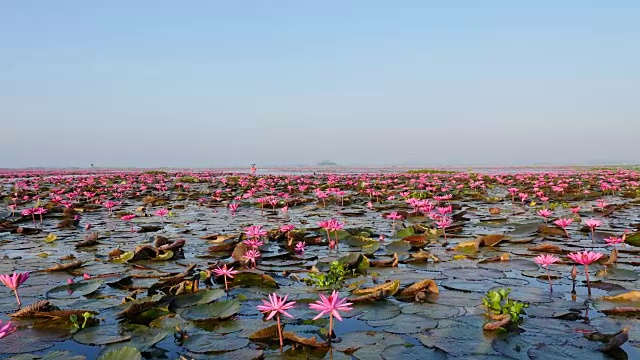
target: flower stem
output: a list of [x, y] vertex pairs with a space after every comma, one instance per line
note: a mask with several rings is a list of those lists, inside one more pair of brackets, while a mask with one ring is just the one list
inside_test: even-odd
[[283, 346], [283, 338], [281, 325], [280, 316], [278, 313], [276, 316], [277, 320], [277, 324], [279, 336], [280, 343], [281, 349]]
[[330, 314], [330, 319], [329, 330], [329, 334], [328, 339], [329, 337], [329, 343], [331, 343], [332, 339], [332, 335], [333, 321], [333, 317], [331, 313]]
[[590, 280], [589, 275], [588, 269], [588, 265], [585, 264], [584, 266], [585, 268], [585, 272], [587, 281], [588, 289], [588, 295], [591, 296]]
[[550, 272], [548, 266], [547, 267], [547, 274], [550, 288], [550, 292], [554, 291], [552, 289], [552, 282], [550, 276]]
[[224, 275], [225, 289], [227, 292], [228, 290], [228, 284], [227, 277], [228, 276]]
[[20, 307], [21, 305], [21, 301], [19, 297], [18, 291], [16, 288], [14, 291], [17, 302]]

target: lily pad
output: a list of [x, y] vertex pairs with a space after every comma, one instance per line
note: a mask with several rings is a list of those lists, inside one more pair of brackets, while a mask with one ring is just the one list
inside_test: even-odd
[[441, 359], [447, 359], [446, 353], [435, 349], [426, 348], [420, 345], [406, 344], [399, 344], [386, 347], [381, 353], [381, 357], [386, 360], [409, 359], [432, 359], [436, 360]]
[[207, 304], [219, 299], [225, 295], [225, 291], [221, 289], [212, 289], [208, 290], [202, 290], [195, 294], [187, 294], [178, 296], [174, 302], [175, 307], [188, 307], [192, 306], [197, 305]]
[[183, 343], [183, 347], [192, 352], [197, 353], [222, 352], [235, 350], [243, 348], [249, 344], [249, 340], [244, 338], [232, 337], [211, 333], [202, 333], [189, 336]]
[[84, 281], [80, 282], [77, 282], [70, 284], [58, 286], [46, 292], [46, 297], [52, 299], [62, 299], [77, 298], [88, 295], [98, 290], [104, 283], [104, 281]]
[[120, 334], [120, 330], [117, 326], [105, 325], [99, 325], [83, 329], [74, 334], [73, 339], [80, 344], [91, 345], [93, 346], [98, 345], [103, 345], [126, 341], [130, 339], [131, 335], [126, 335]]
[[132, 347], [123, 347], [118, 349], [108, 352], [101, 356], [98, 360], [141, 360], [142, 358], [141, 354], [136, 348]]
[[224, 301], [219, 301], [212, 304], [203, 304], [194, 306], [186, 309], [180, 312], [180, 316], [186, 320], [198, 321], [227, 319], [237, 314], [240, 309], [240, 302], [236, 300], [226, 300]]

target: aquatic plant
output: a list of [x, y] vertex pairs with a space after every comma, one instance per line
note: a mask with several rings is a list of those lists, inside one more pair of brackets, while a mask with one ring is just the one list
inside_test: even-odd
[[550, 291], [553, 291], [551, 277], [550, 278], [549, 266], [559, 261], [560, 259], [552, 255], [544, 254], [538, 256], [534, 258], [534, 262], [539, 265], [545, 268], [546, 268]]
[[310, 308], [320, 312], [313, 320], [316, 320], [328, 313], [330, 319], [329, 326], [328, 339], [330, 343], [333, 335], [333, 317], [342, 322], [342, 318], [339, 312], [347, 312], [354, 309], [349, 306], [353, 303], [347, 302], [347, 298], [340, 299], [338, 293], [335, 289], [329, 297], [327, 297], [323, 294], [319, 294], [321, 300], [309, 305]]
[[[484, 306], [490, 314], [501, 315], [507, 315], [509, 318], [497, 318], [503, 320], [503, 324], [516, 324], [516, 325], [522, 321], [522, 315], [525, 314], [524, 308], [528, 308], [528, 304], [516, 301], [508, 297], [512, 289], [499, 289], [488, 291], [486, 295], [482, 300]], [[503, 319], [508, 319], [508, 321], [504, 321]]]
[[294, 317], [286, 311], [295, 307], [295, 301], [287, 302], [288, 295], [280, 297], [275, 293], [269, 294], [269, 301], [263, 300], [263, 305], [258, 305], [257, 309], [262, 312], [266, 315], [268, 313], [266, 320], [271, 320], [274, 316], [276, 317], [279, 339], [281, 348], [283, 345], [283, 340], [281, 320], [280, 316], [281, 314], [290, 318]]
[[320, 288], [331, 288], [341, 286], [347, 278], [355, 276], [357, 270], [353, 269], [346, 269], [344, 265], [337, 261], [332, 261], [330, 264], [330, 270], [326, 273], [309, 273], [310, 283], [314, 286]]
[[584, 266], [585, 270], [585, 274], [587, 282], [588, 288], [588, 294], [591, 295], [590, 280], [588, 269], [588, 266], [594, 262], [600, 259], [604, 254], [586, 250], [582, 252], [577, 252], [571, 253], [567, 256], [575, 262]]

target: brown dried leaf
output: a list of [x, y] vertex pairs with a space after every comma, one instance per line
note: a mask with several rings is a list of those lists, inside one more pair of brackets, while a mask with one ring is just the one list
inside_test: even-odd
[[49, 272], [58, 271], [64, 271], [78, 268], [82, 266], [84, 262], [80, 261], [69, 262], [71, 263], [62, 264], [58, 264], [45, 270], [45, 271]]
[[47, 300], [40, 300], [21, 309], [14, 313], [8, 316], [15, 317], [30, 317], [34, 314], [40, 312], [44, 312], [51, 311], [59, 309], [53, 305]]
[[315, 336], [309, 338], [301, 337], [293, 332], [286, 331], [282, 333], [284, 338], [299, 344], [316, 348], [324, 348], [329, 346], [329, 344], [323, 341], [319, 342]]
[[560, 254], [564, 252], [560, 246], [546, 243], [535, 246], [529, 247], [528, 246], [527, 250], [531, 251], [540, 252], [553, 253]]
[[434, 280], [430, 279], [427, 279], [417, 282], [402, 290], [399, 296], [406, 297], [413, 297], [420, 292], [424, 292], [426, 290], [432, 293], [439, 293], [438, 287]]

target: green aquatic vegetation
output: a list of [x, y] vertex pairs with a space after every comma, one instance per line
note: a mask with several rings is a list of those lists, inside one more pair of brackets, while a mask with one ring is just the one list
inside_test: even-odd
[[525, 314], [524, 309], [528, 307], [528, 304], [519, 302], [508, 297], [512, 289], [499, 289], [488, 291], [486, 297], [482, 299], [483, 304], [489, 312], [498, 315], [510, 315], [512, 323], [516, 324], [522, 321], [521, 315]]
[[319, 288], [331, 288], [342, 285], [347, 278], [356, 276], [356, 269], [346, 269], [345, 266], [337, 261], [331, 262], [329, 271], [326, 273], [310, 273], [310, 279], [307, 281], [312, 285]]
[[72, 325], [70, 331], [72, 334], [75, 333], [80, 330], [85, 328], [87, 325], [88, 320], [94, 317], [94, 315], [88, 312], [85, 312], [81, 315], [83, 315], [84, 320], [81, 325], [79, 322], [78, 316], [74, 314], [70, 315], [69, 320], [71, 321]]

